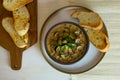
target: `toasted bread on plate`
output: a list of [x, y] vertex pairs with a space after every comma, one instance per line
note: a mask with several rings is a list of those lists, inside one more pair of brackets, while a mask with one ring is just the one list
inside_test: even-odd
[[83, 27], [91, 28], [95, 30], [99, 30], [103, 27], [103, 23], [102, 20], [98, 14], [94, 12], [88, 12], [77, 10], [73, 12], [71, 16], [74, 18], [78, 19], [79, 20], [79, 24]]
[[88, 28], [84, 28], [88, 35], [89, 39], [93, 44], [96, 48], [98, 48], [101, 52], [105, 52], [108, 51], [109, 47], [110, 47], [110, 43], [108, 37], [104, 34], [106, 33], [104, 33], [100, 30], [95, 30]]

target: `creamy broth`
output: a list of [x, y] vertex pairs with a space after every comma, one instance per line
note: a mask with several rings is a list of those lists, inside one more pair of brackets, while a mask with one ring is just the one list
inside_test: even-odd
[[50, 57], [56, 61], [60, 63], [67, 64], [75, 62], [82, 58], [85, 54], [87, 50], [88, 44], [86, 36], [84, 32], [77, 26], [71, 23], [62, 23], [58, 25], [57, 25], [49, 31], [47, 36], [46, 39], [46, 45], [47, 51]]

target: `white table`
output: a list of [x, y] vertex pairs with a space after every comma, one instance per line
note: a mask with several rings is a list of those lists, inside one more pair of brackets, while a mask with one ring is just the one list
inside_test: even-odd
[[[11, 70], [10, 65], [10, 57], [9, 52], [4, 49], [1, 46], [0, 49], [0, 80], [70, 80], [70, 78], [73, 80], [120, 80], [120, 50], [120, 44], [119, 46], [120, 40], [120, 0], [38, 0], [38, 34], [40, 33], [39, 32], [44, 22], [51, 13], [60, 8], [69, 5], [78, 5], [86, 7], [98, 13], [99, 13], [107, 27], [109, 34], [111, 45], [110, 49], [106, 54], [106, 55], [103, 59], [96, 67], [89, 71], [81, 74], [73, 75], [72, 74], [72, 79], [69, 74], [66, 74], [58, 71], [52, 67], [46, 62], [41, 53], [39, 47], [39, 42], [38, 42], [33, 46], [27, 50], [23, 52], [22, 66], [21, 70], [17, 71]], [[38, 36], [38, 40], [39, 38], [39, 34]]]

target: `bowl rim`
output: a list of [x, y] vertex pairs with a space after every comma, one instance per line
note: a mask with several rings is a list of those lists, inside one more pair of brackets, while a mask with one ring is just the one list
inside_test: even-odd
[[[42, 32], [44, 29], [45, 24], [46, 26], [47, 21], [49, 21], [49, 20], [53, 15], [54, 14], [64, 9], [71, 7], [82, 8], [91, 12], [95, 12], [94, 11], [84, 6], [76, 5], [67, 5], [69, 6], [65, 6], [61, 7], [50, 14], [43, 24], [41, 29], [40, 30], [39, 42], [40, 50], [43, 56], [49, 65], [55, 69], [63, 73], [70, 74], [79, 74], [84, 73], [92, 69], [97, 66], [100, 62], [101, 60], [102, 62], [102, 60], [105, 56], [105, 54], [106, 52], [103, 53], [102, 51], [101, 54], [103, 54], [103, 55], [97, 63], [96, 63], [91, 67], [83, 71], [79, 72], [70, 72], [72, 71], [68, 72], [70, 71], [65, 71], [60, 69], [55, 66], [50, 62], [49, 61], [47, 57], [45, 55], [45, 51], [44, 53], [43, 48], [41, 44], [43, 43], [41, 42], [42, 38], [41, 35], [42, 37]], [[108, 37], [109, 39], [109, 35], [107, 29], [107, 28], [104, 22], [103, 23], [104, 31], [102, 32], [106, 32], [105, 33]]]
[[[45, 36], [45, 40], [44, 44], [45, 46], [45, 50], [49, 57], [54, 61], [60, 64], [64, 65], [68, 65], [73, 64], [79, 61], [86, 55], [89, 48], [89, 43], [90, 45], [88, 36], [86, 32], [81, 25], [78, 24], [70, 21], [61, 21], [63, 22], [59, 22], [55, 24], [50, 28]], [[48, 52], [47, 43], [47, 38], [49, 34], [54, 28], [59, 26], [60, 25], [62, 24], [71, 24], [76, 26], [74, 27], [78, 27], [83, 33], [85, 37], [87, 44], [86, 45], [86, 49], [83, 55], [81, 56], [83, 57], [81, 57], [76, 60], [72, 62], [69, 62], [65, 63], [67, 62], [62, 62], [58, 60], [51, 56], [49, 50]]]

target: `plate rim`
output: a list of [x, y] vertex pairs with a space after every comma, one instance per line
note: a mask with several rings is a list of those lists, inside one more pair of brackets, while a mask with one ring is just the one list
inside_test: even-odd
[[[88, 8], [78, 5], [72, 5], [68, 6], [65, 6], [58, 9], [54, 11], [48, 16], [44, 22], [40, 31], [39, 40], [39, 42], [40, 50], [43, 56], [49, 65], [53, 67], [55, 69], [61, 72], [68, 74], [78, 74], [86, 72], [97, 66], [101, 61], [105, 55], [107, 53], [105, 52], [101, 52], [103, 55], [100, 59], [95, 65], [88, 69], [84, 71], [80, 72], [69, 72], [61, 70], [57, 68], [49, 62], [47, 58], [45, 57], [44, 52], [42, 49], [41, 42], [42, 37], [41, 39], [43, 29], [48, 20], [52, 17], [52, 15], [63, 9], [71, 7], [80, 7], [90, 11], [94, 12], [94, 11]], [[109, 38], [107, 29], [105, 23], [104, 25], [104, 20], [103, 22], [103, 26], [105, 26], [105, 30], [106, 32], [105, 33], [107, 36]]]

